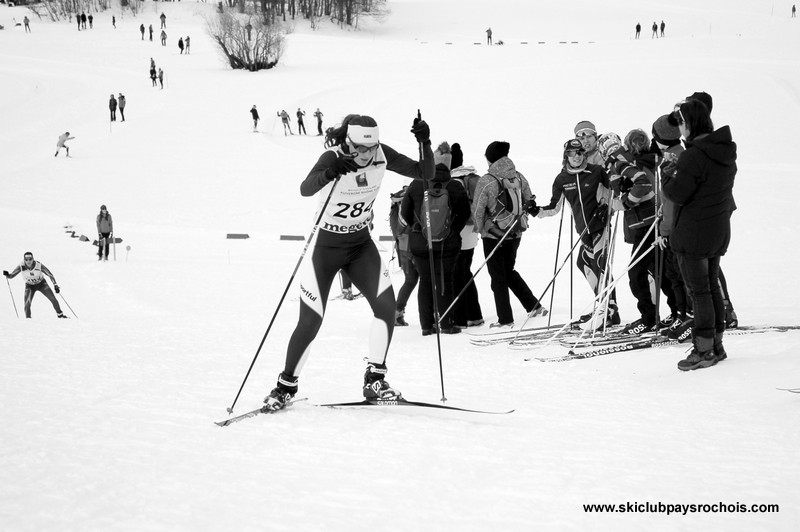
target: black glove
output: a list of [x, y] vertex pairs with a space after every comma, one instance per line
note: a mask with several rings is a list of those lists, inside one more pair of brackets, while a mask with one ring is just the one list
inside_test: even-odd
[[536, 217], [540, 211], [542, 209], [536, 205], [535, 196], [526, 202], [525, 209], [531, 216]]
[[60, 293], [60, 289], [58, 285], [56, 285], [58, 284], [54, 285], [54, 289], [57, 294]]
[[2, 272], [5, 277], [9, 277], [9, 275], [10, 275], [8, 271], [4, 270], [2, 271], [4, 272]]
[[633, 182], [629, 177], [625, 176], [623, 176], [620, 181], [620, 191], [624, 193], [629, 191], [631, 190], [633, 186]]
[[430, 140], [430, 129], [428, 125], [425, 121], [420, 118], [415, 118], [411, 130], [410, 130], [414, 135], [418, 143], [422, 143]]
[[599, 221], [601, 225], [606, 225], [608, 218], [608, 206], [604, 204], [599, 204], [596, 209], [594, 213], [593, 218]]
[[331, 181], [347, 173], [355, 171], [359, 169], [359, 167], [355, 161], [353, 156], [343, 154], [339, 154], [332, 167], [326, 170], [326, 177]]

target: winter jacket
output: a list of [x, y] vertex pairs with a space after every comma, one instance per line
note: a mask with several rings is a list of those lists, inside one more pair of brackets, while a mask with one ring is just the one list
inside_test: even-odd
[[121, 110], [124, 110], [126, 103], [126, 98], [124, 95], [120, 95], [118, 98], [118, 105]]
[[730, 129], [727, 125], [709, 134], [699, 136], [691, 141], [678, 160], [675, 174], [664, 175], [662, 179], [664, 194], [677, 205], [675, 223], [669, 244], [675, 253], [698, 259], [720, 256], [726, 253], [731, 238], [730, 217], [736, 207], [732, 193], [736, 172], [737, 145], [732, 140]]
[[97, 230], [99, 234], [104, 233], [113, 233], [113, 221], [111, 216], [109, 212], [104, 218], [102, 214], [98, 214], [96, 220]]
[[609, 180], [613, 191], [619, 194], [619, 199], [624, 207], [624, 234], [626, 243], [633, 243], [637, 232], [641, 230], [647, 230], [655, 220], [655, 207], [654, 176], [653, 172], [645, 168], [641, 169], [636, 166], [632, 155], [622, 148], [615, 154], [610, 156], [606, 164], [606, 170], [609, 176]]
[[109, 101], [109, 108], [111, 111], [115, 111], [117, 108], [118, 103], [116, 99], [113, 97], [111, 97]]
[[663, 183], [664, 169], [669, 167], [670, 162], [666, 160], [667, 154], [672, 154], [677, 157], [685, 150], [681, 143], [664, 150], [665, 155], [665, 160], [661, 163], [662, 177], [662, 187], [660, 197], [660, 212], [661, 220], [659, 226], [659, 233], [661, 236], [668, 237], [670, 236], [674, 227], [677, 205], [664, 194], [663, 189]]
[[[451, 217], [450, 234], [442, 241], [433, 243], [434, 251], [450, 252], [457, 253], [461, 248], [461, 238], [460, 233], [465, 226], [470, 216], [470, 208], [466, 190], [460, 181], [451, 179], [450, 172], [444, 164], [438, 164], [435, 169], [435, 174], [428, 184], [431, 188], [442, 186], [447, 190], [449, 198]], [[415, 180], [409, 186], [403, 199], [400, 210], [400, 215], [406, 224], [412, 228], [409, 241], [410, 251], [416, 255], [424, 255], [428, 253], [427, 238], [425, 231], [425, 214], [423, 203], [425, 184], [422, 180]]]
[[[522, 203], [527, 203], [532, 197], [531, 189], [527, 180], [522, 174], [516, 171], [514, 163], [505, 155], [491, 164], [486, 174], [480, 178], [477, 184], [473, 201], [473, 216], [475, 224], [475, 231], [479, 233], [485, 238], [500, 239], [497, 235], [505, 233], [505, 228], [499, 227], [492, 219], [501, 208], [498, 204], [498, 197], [501, 191], [499, 179], [507, 179], [512, 182], [518, 179], [521, 189]], [[509, 233], [508, 238], [519, 238], [524, 228]]]
[[[609, 197], [610, 186], [608, 177], [602, 167], [592, 164], [588, 164], [581, 170], [565, 169], [556, 176], [552, 188], [552, 196], [549, 204], [542, 207], [537, 217], [542, 218], [556, 215], [560, 210], [562, 196], [570, 204], [576, 230], [581, 235], [588, 225], [590, 235], [600, 232], [604, 229], [605, 224], [602, 218], [595, 218], [597, 209], [607, 210]], [[605, 200], [602, 204], [601, 199]]]

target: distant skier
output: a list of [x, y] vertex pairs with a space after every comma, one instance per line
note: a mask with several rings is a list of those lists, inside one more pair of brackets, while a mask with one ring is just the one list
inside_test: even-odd
[[155, 66], [151, 65], [150, 72], [150, 77], [152, 81], [152, 85], [153, 87], [157, 87], [157, 72]]
[[162, 69], [160, 67], [158, 70], [158, 79], [160, 84], [160, 88], [163, 89], [164, 87], [164, 73]]
[[118, 105], [121, 117], [121, 121], [125, 121], [124, 111], [126, 104], [126, 97], [121, 93], [120, 92], [117, 99], [118, 101]]
[[184, 39], [185, 47], [185, 53], [188, 55], [190, 52], [190, 37], [188, 36]]
[[91, 14], [89, 14], [87, 18], [89, 23], [89, 28], [92, 29], [93, 27], [93, 15]]
[[2, 272], [5, 277], [9, 279], [14, 278], [17, 274], [22, 274], [25, 280], [24, 307], [26, 318], [31, 318], [31, 305], [34, 294], [38, 291], [42, 293], [52, 304], [57, 314], [58, 318], [68, 318], [63, 313], [57, 300], [44, 277], [45, 274], [51, 279], [56, 293], [60, 292], [59, 287], [53, 275], [47, 267], [40, 262], [34, 260], [32, 252], [25, 252], [23, 260], [12, 272], [4, 271]]
[[160, 36], [162, 46], [166, 46], [167, 40], [167, 35], [165, 31], [163, 30], [162, 29]]
[[109, 238], [113, 238], [113, 220], [105, 205], [101, 205], [100, 212], [96, 218], [96, 224], [98, 235], [98, 261], [102, 260], [107, 261], [109, 252]]
[[162, 11], [162, 13], [159, 18], [160, 18], [161, 24], [161, 29], [165, 29], [166, 27], [166, 16]]
[[116, 28], [116, 20], [115, 16], [112, 15], [112, 26], [113, 26], [115, 30]]
[[141, 40], [144, 40], [145, 31], [145, 27], [144, 24], [141, 24], [140, 26]]
[[660, 24], [660, 36], [663, 37], [664, 37], [665, 27], [665, 22], [662, 20]]
[[69, 152], [69, 148], [66, 144], [66, 141], [74, 139], [74, 137], [69, 137], [70, 133], [68, 131], [58, 137], [57, 146], [57, 150], [54, 156], [58, 156], [59, 152], [62, 147], [66, 149], [66, 156], [70, 158]]
[[30, 21], [28, 17], [26, 15], [23, 20], [25, 32], [27, 33], [31, 32], [30, 25], [29, 26]]
[[652, 30], [651, 39], [654, 38], [658, 38], [658, 26], [656, 22], [654, 21], [652, 26]]
[[253, 105], [250, 111], [253, 120], [254, 126], [254, 132], [257, 132], [257, 128], [258, 122], [260, 119], [258, 112], [256, 108], [256, 105]]
[[81, 26], [83, 30], [87, 29], [86, 26], [87, 18], [85, 12], [82, 12], [80, 16]]
[[110, 121], [116, 121], [116, 112], [118, 104], [118, 103], [116, 99], [112, 93], [110, 96], [109, 104], [110, 114]]
[[152, 43], [153, 39], [153, 32], [154, 32], [152, 24], [151, 26], [150, 24], [148, 28], [149, 34], [149, 39]]
[[318, 136], [322, 136], [323, 135], [323, 131], [322, 127], [323, 121], [322, 122], [323, 114], [318, 107], [313, 115], [317, 120]]
[[180, 55], [182, 55], [184, 51], [184, 42], [182, 37], [180, 37], [178, 41], [178, 46], [180, 51]]
[[492, 32], [491, 28], [489, 28], [486, 30], [487, 38], [487, 43], [488, 45], [492, 45]]
[[281, 118], [284, 129], [285, 137], [287, 132], [292, 135], [295, 134], [291, 131], [290, 122], [290, 117], [288, 113], [284, 110], [283, 110], [277, 114]]
[[637, 22], [635, 29], [635, 39], [639, 39], [641, 30], [641, 24]]
[[298, 134], [300, 134], [302, 129], [302, 133], [307, 135], [306, 128], [305, 130], [304, 122], [303, 118], [305, 114], [305, 111], [301, 111], [301, 110], [302, 109], [298, 108], [296, 113], [298, 124]]

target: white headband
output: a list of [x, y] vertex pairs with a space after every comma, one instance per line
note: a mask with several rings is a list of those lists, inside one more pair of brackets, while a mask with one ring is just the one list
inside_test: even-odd
[[377, 126], [369, 127], [350, 124], [352, 125], [348, 125], [347, 134], [350, 141], [356, 144], [360, 144], [369, 145], [379, 143], [379, 130]]

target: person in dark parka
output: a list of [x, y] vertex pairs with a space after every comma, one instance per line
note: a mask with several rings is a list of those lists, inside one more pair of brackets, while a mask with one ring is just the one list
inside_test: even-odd
[[[450, 167], [452, 159], [449, 146], [445, 141], [434, 151], [435, 175], [428, 184], [431, 188], [444, 187], [448, 192], [451, 214], [450, 234], [443, 241], [433, 243], [433, 260], [437, 303], [440, 314], [444, 312], [453, 301], [453, 281], [457, 257], [461, 247], [461, 232], [470, 217], [470, 205], [465, 189], [459, 181], [450, 179]], [[426, 231], [423, 201], [426, 185], [420, 180], [415, 180], [409, 185], [401, 205], [400, 215], [405, 224], [412, 228], [409, 240], [409, 247], [413, 256], [415, 268], [419, 274], [418, 301], [420, 320], [423, 335], [434, 334], [436, 325], [433, 309], [433, 292], [431, 280], [431, 266]], [[460, 332], [459, 328], [454, 326], [452, 311], [442, 320], [440, 333], [455, 334]]]
[[737, 170], [737, 145], [733, 142], [729, 126], [725, 126], [715, 131], [706, 105], [696, 99], [680, 103], [672, 115], [686, 141], [687, 149], [681, 154], [676, 163], [663, 170], [662, 185], [664, 194], [677, 205], [674, 227], [669, 242], [678, 260], [682, 275], [692, 298], [694, 306], [693, 350], [687, 358], [678, 363], [678, 368], [685, 371], [711, 366], [728, 357], [721, 343], [725, 325], [725, 312], [723, 298], [718, 279], [720, 259], [726, 252], [731, 239], [730, 219], [735, 206], [732, 190]]

